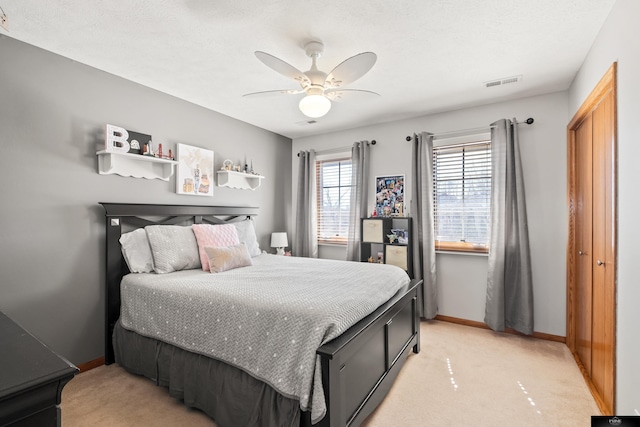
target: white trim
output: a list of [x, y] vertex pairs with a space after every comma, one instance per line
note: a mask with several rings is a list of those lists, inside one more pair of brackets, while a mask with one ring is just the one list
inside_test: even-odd
[[339, 159], [346, 158], [351, 159], [351, 148], [340, 147], [335, 149], [316, 152], [316, 161], [326, 161]]
[[434, 140], [452, 137], [469, 135], [473, 135], [481, 133], [489, 133], [494, 126], [486, 126], [482, 127], [467, 129], [458, 130], [436, 133], [434, 133]]
[[491, 141], [491, 136], [490, 132], [480, 132], [478, 133], [469, 134], [463, 135], [453, 136], [441, 138], [434, 138], [433, 144], [434, 148], [450, 145], [466, 143], [485, 141]]

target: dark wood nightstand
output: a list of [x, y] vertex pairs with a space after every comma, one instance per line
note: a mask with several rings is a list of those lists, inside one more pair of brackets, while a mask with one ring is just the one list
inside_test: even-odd
[[0, 426], [22, 427], [27, 426], [61, 426], [59, 403], [60, 405], [62, 388], [72, 379], [78, 370], [74, 365], [58, 355], [6, 316], [0, 312]]

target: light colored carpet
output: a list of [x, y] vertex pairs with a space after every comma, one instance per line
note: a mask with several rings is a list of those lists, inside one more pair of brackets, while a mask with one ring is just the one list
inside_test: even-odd
[[[387, 397], [362, 427], [419, 426], [589, 426], [591, 415], [601, 415], [571, 354], [564, 344], [505, 334], [438, 321], [421, 323], [421, 354], [411, 354]], [[215, 426], [214, 422], [201, 412], [188, 408], [168, 395], [167, 390], [144, 378], [128, 374], [117, 365], [100, 367], [76, 376], [62, 391], [62, 420], [65, 427], [84, 426]]]

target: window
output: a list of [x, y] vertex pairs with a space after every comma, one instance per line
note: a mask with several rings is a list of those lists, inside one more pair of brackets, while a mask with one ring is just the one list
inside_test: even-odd
[[317, 227], [318, 243], [346, 244], [349, 227], [349, 211], [351, 192], [351, 179], [352, 171], [350, 158], [327, 160], [317, 160], [316, 165], [317, 187], [317, 216], [318, 222]]
[[441, 146], [433, 148], [434, 189], [433, 193], [436, 249], [443, 250], [479, 252], [488, 252], [490, 225], [491, 187], [491, 148], [490, 141], [475, 142]]

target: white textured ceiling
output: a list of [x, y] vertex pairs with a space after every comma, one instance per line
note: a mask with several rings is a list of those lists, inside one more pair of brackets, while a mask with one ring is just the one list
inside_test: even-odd
[[[9, 18], [10, 32], [0, 28], [0, 33], [288, 137], [298, 137], [449, 110], [496, 101], [564, 90], [569, 86], [615, 1], [607, 0], [186, 0], [0, 0], [0, 5]], [[252, 52], [264, 50], [306, 72], [311, 62], [302, 46], [310, 40], [322, 40], [326, 49], [317, 66], [327, 72], [350, 56], [366, 51], [376, 52], [378, 60], [370, 72], [347, 87], [377, 91], [381, 97], [362, 97], [334, 104], [329, 113], [311, 126], [296, 106], [302, 94], [264, 98], [242, 98], [245, 93], [277, 89], [295, 89], [300, 87], [259, 62]], [[515, 75], [523, 75], [522, 82], [485, 89], [483, 82]]]

